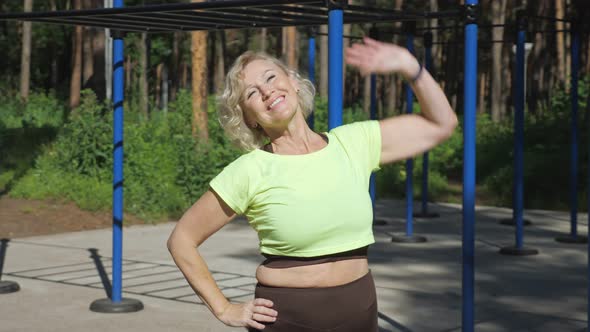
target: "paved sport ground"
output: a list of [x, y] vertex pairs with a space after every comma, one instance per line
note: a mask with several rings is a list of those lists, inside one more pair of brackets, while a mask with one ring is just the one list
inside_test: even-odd
[[[0, 295], [0, 332], [59, 331], [192, 331], [246, 331], [242, 328], [230, 328], [217, 321], [193, 293], [172, 261], [165, 244], [174, 222], [156, 225], [134, 225], [124, 229], [123, 280], [123, 296], [141, 300], [145, 307], [141, 312], [126, 314], [103, 314], [91, 312], [88, 308], [94, 300], [106, 297], [105, 286], [108, 290], [111, 261], [111, 229], [105, 229], [10, 239], [5, 252], [2, 280], [17, 281], [21, 288], [19, 292]], [[553, 332], [583, 331], [587, 325], [587, 249], [585, 245], [562, 244], [555, 241], [553, 237], [569, 233], [569, 212], [527, 210], [524, 216], [534, 224], [525, 228], [525, 245], [540, 250], [540, 255], [524, 257], [501, 256], [497, 252], [501, 247], [515, 244], [513, 227], [498, 224], [499, 219], [511, 217], [511, 210], [491, 207], [477, 207], [476, 228], [476, 332], [520, 331]], [[415, 232], [428, 238], [428, 242], [420, 244], [397, 244], [391, 242], [391, 236], [405, 231], [404, 202], [380, 199], [377, 205], [377, 218], [386, 220], [388, 225], [374, 227], [376, 242], [369, 251], [369, 262], [377, 287], [380, 331], [423, 332], [448, 332], [461, 331], [461, 206], [449, 204], [431, 205], [431, 209], [442, 214], [438, 219], [416, 219]], [[253, 277], [256, 267], [264, 259], [258, 252], [256, 235], [244, 219], [237, 219], [209, 239], [200, 249], [224, 294], [233, 301], [244, 301], [252, 298], [256, 281]], [[586, 235], [587, 214], [579, 214], [580, 233]]]

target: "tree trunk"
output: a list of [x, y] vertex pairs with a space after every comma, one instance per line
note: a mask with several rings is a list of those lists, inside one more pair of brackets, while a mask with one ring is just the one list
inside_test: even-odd
[[[534, 36], [533, 45], [533, 49], [531, 53], [527, 68], [531, 74], [529, 82], [530, 82], [528, 108], [533, 114], [537, 114], [539, 111], [538, 107], [545, 101], [544, 94], [545, 68], [544, 53], [548, 52], [547, 46], [548, 46], [546, 35], [537, 32]], [[547, 15], [546, 11], [550, 7], [549, 0], [543, 0], [537, 4], [535, 12], [539, 16], [543, 16]], [[540, 28], [542, 30], [546, 27], [544, 21]]]
[[[58, 64], [57, 47], [53, 44], [49, 47], [51, 47], [51, 67], [50, 71], [51, 79], [51, 86], [54, 91], [57, 91], [58, 87], [59, 78], [60, 74], [58, 68]], [[55, 11], [57, 10], [57, 6], [55, 0], [50, 0], [50, 9], [51, 11]]]
[[162, 108], [161, 101], [160, 97], [161, 97], [162, 76], [162, 73], [164, 65], [165, 64], [161, 63], [157, 65], [156, 70], [155, 97], [155, 103], [156, 107], [161, 108]]
[[[502, 120], [502, 115], [505, 113], [503, 109], [504, 107], [502, 100], [502, 82], [504, 79], [502, 75], [502, 55], [503, 43], [494, 43], [492, 46], [492, 67], [491, 74], [492, 78], [491, 95], [491, 113], [493, 122], [498, 122]], [[491, 12], [493, 24], [504, 24], [505, 20], [506, 0], [499, 1], [492, 1], [492, 7]], [[504, 33], [504, 27], [492, 28], [492, 40], [502, 40]]]
[[[207, 31], [196, 31], [191, 33], [192, 92], [192, 111], [193, 115], [192, 130], [193, 136], [202, 142], [207, 144], [209, 136], [207, 122], [208, 122], [207, 105], [207, 72], [206, 68], [207, 40]], [[203, 2], [203, 0], [191, 0], [191, 2]]]
[[[268, 33], [267, 28], [262, 28], [260, 32], [260, 51], [265, 52], [266, 52], [267, 46], [267, 35]], [[221, 30], [222, 32], [224, 31], [222, 30]]]
[[297, 56], [297, 51], [296, 53], [297, 45], [297, 32], [296, 27], [286, 27], [282, 29], [283, 33], [283, 59], [289, 68], [296, 70], [298, 69]]
[[[385, 106], [386, 112], [385, 110], [384, 115], [395, 114], [398, 107], [397, 108], [398, 95], [400, 90], [399, 86], [399, 80], [397, 79], [397, 75], [387, 75], [387, 77], [383, 84], [387, 84], [387, 90]], [[395, 10], [401, 10], [403, 5], [403, 0], [395, 0]], [[393, 40], [394, 45], [399, 43], [399, 36], [396, 34], [393, 35]], [[399, 30], [401, 27], [401, 22], [395, 22], [393, 25], [395, 30]]]
[[370, 85], [371, 79], [371, 75], [368, 75], [363, 78], [363, 112], [367, 114], [368, 115], [370, 115], [371, 89], [371, 83]]
[[481, 113], [485, 113], [486, 109], [486, 88], [487, 76], [485, 71], [482, 71], [480, 75], [479, 86], [479, 93], [478, 112]]
[[146, 120], [149, 118], [148, 86], [148, 46], [147, 48], [148, 38], [147, 33], [141, 33], [141, 37], [138, 42], [139, 42], [138, 48], [139, 54], [139, 69], [140, 73], [139, 82], [139, 110], [143, 115]]
[[[84, 27], [83, 32], [83, 59], [82, 82], [82, 86], [87, 89], [88, 82], [92, 76], [94, 71], [93, 46], [94, 32], [93, 28]], [[82, 8], [87, 9], [92, 8], [91, 0], [83, 0]]]
[[[328, 37], [325, 35], [320, 35], [319, 41], [320, 45], [320, 65], [319, 94], [322, 99], [326, 99], [328, 95]], [[324, 34], [328, 34], [328, 29], [327, 25], [321, 25], [320, 28], [320, 33]]]
[[[440, 59], [440, 53], [441, 47], [436, 44], [438, 40], [438, 30], [434, 29], [430, 32], [432, 33], [432, 38], [433, 44], [431, 49], [432, 59]], [[438, 12], [438, 0], [430, 0], [430, 11], [434, 12]], [[438, 19], [434, 18], [430, 20], [431, 27], [439, 27]], [[436, 68], [432, 60], [432, 74], [434, 75]]]
[[[70, 94], [69, 107], [72, 109], [76, 108], [80, 102], [81, 79], [82, 73], [82, 55], [83, 33], [83, 26], [75, 26], [75, 32], [73, 38], [73, 56], [71, 77], [70, 86]], [[74, 9], [77, 10], [81, 9], [81, 0], [73, 0]]]
[[[559, 81], [565, 83], [565, 69], [566, 65], [564, 51], [564, 32], [556, 32], [556, 42], [557, 66], [557, 76]], [[564, 18], [564, 8], [563, 4], [564, 0], [555, 0], [555, 16], [558, 18]], [[556, 30], [564, 30], [564, 21], [556, 21], [555, 26]]]
[[[20, 95], [23, 101], [28, 100], [30, 84], [30, 71], [31, 49], [31, 22], [23, 22], [22, 44], [21, 61], [20, 89]], [[28, 12], [32, 11], [33, 0], [24, 0], [24, 11]]]
[[170, 83], [169, 90], [170, 100], [172, 101], [176, 100], [176, 95], [178, 90], [179, 82], [179, 73], [180, 51], [180, 47], [182, 32], [176, 31], [173, 35], [172, 56], [170, 69], [168, 74]]
[[216, 39], [216, 43], [215, 47], [216, 51], [215, 66], [215, 89], [220, 93], [224, 86], [225, 74], [225, 34], [224, 30], [217, 31], [218, 37]]

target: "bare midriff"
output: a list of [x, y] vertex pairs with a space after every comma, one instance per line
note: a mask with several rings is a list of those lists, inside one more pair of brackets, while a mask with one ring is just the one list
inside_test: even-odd
[[368, 273], [368, 262], [366, 257], [364, 258], [357, 258], [311, 265], [299, 266], [284, 268], [270, 268], [261, 264], [257, 269], [256, 276], [259, 283], [263, 285], [277, 287], [308, 288], [328, 287], [337, 286], [349, 283], [362, 277]]

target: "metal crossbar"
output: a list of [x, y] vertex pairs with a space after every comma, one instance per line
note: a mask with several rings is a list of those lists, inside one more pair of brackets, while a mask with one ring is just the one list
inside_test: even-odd
[[[224, 0], [207, 2], [149, 5], [130, 7], [56, 11], [11, 13], [0, 14], [0, 20], [15, 20], [68, 25], [79, 25], [133, 32], [148, 32], [155, 33], [162, 32], [270, 27], [299, 26], [314, 26], [327, 24], [329, 9], [325, 0], [276, 0], [270, 1], [248, 0]], [[390, 9], [351, 5], [346, 5], [343, 9], [344, 23], [368, 23], [402, 21], [414, 21], [438, 17], [458, 17], [461, 13], [460, 9], [437, 12], [409, 12]]]

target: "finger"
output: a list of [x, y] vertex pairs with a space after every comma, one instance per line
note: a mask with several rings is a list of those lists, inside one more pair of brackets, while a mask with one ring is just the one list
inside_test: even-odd
[[259, 314], [253, 314], [252, 317], [252, 319], [258, 322], [272, 322], [276, 321], [277, 317], [270, 316]]
[[250, 327], [252, 327], [259, 330], [263, 330], [265, 327], [266, 326], [252, 319], [251, 319], [247, 321], [247, 325]]
[[253, 303], [257, 306], [262, 306], [271, 307], [275, 304], [270, 300], [262, 298], [256, 298]]
[[258, 306], [254, 308], [253, 312], [256, 314], [260, 314], [274, 317], [278, 315], [278, 313], [277, 311], [266, 307]]

